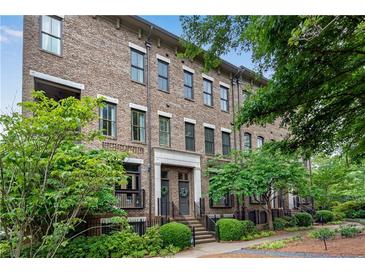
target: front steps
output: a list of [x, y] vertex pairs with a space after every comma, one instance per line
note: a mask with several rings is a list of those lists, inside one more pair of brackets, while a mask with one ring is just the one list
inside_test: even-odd
[[214, 234], [206, 230], [204, 226], [198, 220], [193, 217], [175, 217], [173, 220], [177, 222], [182, 223], [189, 226], [192, 230], [193, 226], [195, 229], [195, 234], [196, 244], [200, 244], [204, 243], [215, 242], [216, 240]]

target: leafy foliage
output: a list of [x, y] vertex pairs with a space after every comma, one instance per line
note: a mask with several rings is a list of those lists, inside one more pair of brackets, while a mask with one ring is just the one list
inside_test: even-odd
[[[365, 20], [363, 16], [185, 16], [181, 18], [186, 48], [184, 57], [194, 58], [199, 55], [204, 57], [206, 70], [219, 66], [218, 57], [234, 50], [238, 52], [247, 51], [252, 52], [253, 61], [257, 64], [260, 72], [269, 70], [274, 72], [272, 78], [266, 86], [260, 88], [246, 101], [237, 118], [237, 126], [243, 125], [272, 123], [280, 116], [282, 124], [288, 126], [291, 133], [281, 145], [286, 148], [292, 150], [299, 148], [308, 153], [315, 151], [332, 151], [340, 147], [361, 159], [365, 153], [365, 95], [364, 91], [365, 67]], [[204, 52], [200, 48], [208, 48]]]
[[248, 235], [256, 233], [257, 231], [256, 225], [251, 221], [249, 220], [243, 220], [245, 221], [241, 221], [242, 227], [242, 232], [243, 236], [248, 236]]
[[254, 245], [254, 249], [279, 249], [283, 248], [287, 246], [287, 244], [298, 241], [300, 241], [303, 239], [299, 236], [296, 236], [294, 237], [282, 240], [279, 240], [271, 242], [266, 242], [262, 244], [255, 246]]
[[344, 226], [341, 226], [339, 229], [339, 231], [342, 237], [349, 238], [350, 238], [354, 237], [359, 234], [364, 230], [359, 227], [355, 225], [348, 225]]
[[223, 241], [235, 241], [240, 240], [243, 234], [243, 231], [244, 227], [243, 223], [238, 220], [234, 219], [227, 218], [223, 218], [219, 220], [218, 220], [216, 224], [218, 226], [219, 230], [219, 239]]
[[321, 222], [326, 223], [330, 222], [334, 220], [334, 216], [333, 212], [332, 212], [328, 210], [318, 210], [315, 215], [315, 219], [317, 222]]
[[100, 100], [84, 97], [80, 100], [72, 97], [57, 102], [48, 98], [41, 92], [33, 92], [34, 101], [22, 103], [23, 114], [17, 113], [0, 116], [0, 123], [4, 129], [0, 136], [0, 220], [10, 247], [12, 257], [19, 257], [22, 253], [26, 242], [30, 257], [35, 257], [40, 252], [47, 257], [53, 257], [57, 250], [66, 240], [66, 235], [78, 224], [82, 221], [82, 213], [86, 214], [89, 209], [95, 211], [113, 209], [115, 201], [112, 195], [115, 184], [123, 184], [125, 180], [125, 173], [121, 162], [127, 155], [114, 152], [88, 149], [79, 143], [92, 141], [99, 137], [98, 132], [81, 130], [96, 118], [97, 113], [96, 108], [102, 104]]
[[160, 232], [163, 242], [163, 246], [166, 247], [170, 245], [183, 249], [191, 246], [192, 233], [189, 227], [183, 224], [174, 222], [169, 223], [165, 224], [160, 228]]
[[241, 238], [241, 240], [246, 241], [248, 241], [261, 238], [268, 237], [275, 235], [275, 232], [273, 231], [261, 231], [257, 232], [253, 232], [245, 236], [244, 234]]
[[335, 213], [344, 214], [348, 218], [353, 218], [353, 216], [357, 214], [355, 213], [361, 210], [365, 210], [365, 201], [364, 199], [360, 199], [356, 201], [348, 201], [344, 203], [338, 205], [333, 208], [333, 210]]
[[287, 227], [288, 227], [288, 221], [282, 218], [275, 218], [273, 223], [274, 229], [275, 230], [282, 230]]
[[322, 240], [324, 244], [325, 248], [325, 250], [327, 250], [327, 246], [326, 241], [334, 238], [336, 234], [335, 230], [327, 228], [321, 228], [317, 230], [315, 230], [309, 234], [310, 236], [316, 239]]
[[303, 227], [310, 227], [313, 223], [313, 218], [309, 213], [303, 212], [299, 212], [294, 215], [293, 218], [295, 220], [296, 226]]

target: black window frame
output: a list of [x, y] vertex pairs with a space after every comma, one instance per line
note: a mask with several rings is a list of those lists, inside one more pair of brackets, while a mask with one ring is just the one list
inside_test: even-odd
[[[257, 148], [261, 148], [264, 144], [265, 142], [265, 138], [262, 136], [257, 136], [256, 145]], [[262, 140], [262, 142], [261, 146], [258, 146], [259, 139], [260, 140]]]
[[[190, 100], [194, 100], [194, 90], [193, 85], [194, 87], [194, 81], [193, 83], [194, 79], [194, 74], [186, 70], [183, 70], [184, 76], [184, 91], [183, 89], [184, 94], [184, 98]], [[185, 74], [191, 76], [191, 86], [188, 86], [190, 85], [186, 83], [185, 78]], [[185, 89], [186, 88], [192, 89], [191, 90], [191, 97], [186, 96]]]
[[[220, 88], [220, 101], [221, 111], [229, 113], [230, 108], [229, 103], [229, 88], [226, 87], [221, 85]], [[222, 95], [222, 91], [223, 89], [226, 93], [226, 97], [228, 98], [223, 98]], [[226, 110], [222, 108], [222, 104], [223, 102], [226, 106]]]
[[[243, 145], [244, 149], [248, 149], [248, 150], [252, 149], [252, 134], [248, 132], [245, 132], [244, 135]], [[250, 145], [248, 148], [246, 145], [246, 136], [249, 136], [249, 141]]]
[[[161, 116], [160, 114], [159, 119], [159, 145], [162, 146], [167, 147], [171, 147], [171, 119], [169, 117]], [[168, 131], [161, 131], [161, 120], [163, 120], [168, 121]], [[161, 133], [169, 135], [168, 136], [168, 144], [162, 144], [161, 141]]]
[[[146, 112], [144, 111], [139, 110], [135, 109], [132, 109], [131, 112], [131, 139], [133, 142], [137, 142], [146, 143]], [[134, 125], [134, 121], [133, 116], [134, 118], [133, 112], [137, 113], [138, 114], [137, 117], [139, 117], [139, 115], [143, 115], [144, 119], [144, 124], [143, 128], [141, 125]], [[134, 139], [134, 128], [138, 128], [140, 132], [142, 128], [143, 132], [143, 141], [141, 140]], [[139, 124], [139, 118], [137, 118], [138, 122]], [[139, 136], [140, 138], [140, 135]]]
[[[213, 97], [213, 81], [203, 78], [203, 102], [205, 106], [213, 107], [214, 106]], [[210, 83], [210, 93], [206, 92], [205, 88], [205, 84], [204, 84], [205, 82]], [[205, 101], [206, 95], [209, 96], [210, 96], [211, 105], [207, 104]]]
[[[169, 63], [159, 59], [157, 59], [158, 63], [157, 64], [157, 70], [158, 78], [157, 80], [158, 90], [168, 93], [169, 93]], [[160, 64], [165, 65], [166, 65], [167, 69], [167, 76], [162, 75], [160, 74], [160, 70], [159, 68]], [[159, 79], [161, 79], [166, 80], [167, 84], [167, 87], [165, 91], [160, 85], [160, 83]]]
[[[105, 101], [104, 104], [104, 106], [99, 108], [99, 129], [102, 133], [102, 135], [108, 137], [113, 138], [117, 138], [117, 104]], [[110, 106], [114, 107], [115, 111], [115, 121], [112, 120], [110, 116], [110, 119], [106, 118], [103, 117], [103, 109], [106, 107], [110, 107]], [[111, 125], [114, 125], [114, 135], [110, 134], [108, 134], [108, 126], [107, 126], [107, 130], [106, 134], [103, 128], [103, 122], [106, 121], [107, 121], [107, 125], [108, 125], [110, 121]], [[112, 133], [112, 129], [110, 127], [110, 133]], [[109, 111], [106, 112], [108, 112], [107, 115], [109, 115]]]
[[[51, 15], [41, 15], [40, 18], [40, 36], [39, 41], [40, 45], [40, 49], [45, 52], [61, 57], [63, 56], [63, 27], [64, 19], [60, 17]], [[52, 19], [58, 21], [60, 24], [60, 35], [59, 37], [51, 33], [47, 32], [43, 30], [43, 23], [44, 25], [43, 18], [48, 17], [49, 17], [51, 21], [51, 29], [52, 27]], [[58, 40], [60, 44], [60, 52], [58, 53], [52, 51], [45, 48], [44, 49], [43, 42], [43, 36], [45, 35]]]
[[[185, 149], [189, 151], [195, 151], [195, 124], [187, 122], [185, 122]], [[192, 127], [193, 130], [191, 131], [193, 132], [192, 136], [188, 136], [188, 127]], [[193, 147], [191, 148], [188, 147], [188, 139], [192, 140]]]
[[[228, 156], [230, 154], [231, 150], [231, 134], [228, 132], [222, 131], [222, 155], [224, 156]], [[224, 142], [227, 140], [228, 140], [228, 144]], [[225, 137], [229, 137], [226, 139], [225, 141]]]
[[[130, 48], [131, 52], [130, 51], [130, 55], [131, 71], [130, 69], [131, 80], [137, 83], [144, 84], [145, 84], [145, 53], [133, 48]], [[142, 61], [143, 67], [139, 67], [138, 65], [134, 65], [133, 62], [132, 56], [132, 52], [142, 55], [143, 59], [143, 63]], [[135, 69], [143, 72], [142, 73], [143, 78], [142, 82], [137, 79], [133, 79], [133, 72], [132, 74], [133, 69]]]
[[[205, 127], [204, 128], [204, 134], [205, 142], [204, 140], [205, 146], [205, 154], [208, 155], [215, 155], [215, 138], [214, 133], [215, 135], [215, 130], [213, 128]], [[208, 140], [207, 137], [207, 132], [211, 132], [212, 140]], [[209, 151], [208, 153], [207, 149], [208, 145], [211, 145], [212, 149], [212, 152]]]

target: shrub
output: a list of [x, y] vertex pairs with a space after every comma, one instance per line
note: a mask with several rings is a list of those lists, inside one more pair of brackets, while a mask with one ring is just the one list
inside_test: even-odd
[[147, 251], [150, 257], [151, 256], [155, 256], [159, 255], [163, 247], [163, 242], [159, 229], [161, 229], [157, 226], [155, 226], [147, 229], [146, 233], [142, 236]]
[[275, 232], [273, 231], [262, 231], [252, 234], [246, 235], [248, 236], [243, 235], [241, 238], [241, 240], [246, 241], [253, 240], [255, 239], [267, 237], [275, 235]]
[[182, 249], [183, 249], [192, 245], [191, 244], [192, 233], [189, 227], [183, 224], [174, 222], [172, 222], [161, 226], [160, 230], [160, 234], [162, 238], [164, 247], [171, 245], [178, 247]]
[[5, 241], [1, 241], [0, 244], [0, 258], [9, 258], [10, 256], [10, 247], [9, 243]]
[[333, 212], [334, 216], [334, 221], [342, 221], [346, 216], [344, 213], [340, 212]]
[[324, 242], [325, 250], [327, 250], [327, 246], [326, 241], [335, 237], [335, 230], [334, 230], [327, 228], [323, 228], [316, 230], [311, 233], [310, 232], [310, 236], [316, 239], [322, 240]]
[[302, 237], [300, 236], [297, 236], [286, 239], [280, 240], [279, 240], [271, 242], [267, 242], [253, 247], [256, 249], [278, 249], [286, 247], [287, 244], [293, 242], [302, 240]]
[[355, 237], [358, 234], [362, 232], [362, 229], [358, 227], [355, 225], [348, 225], [344, 226], [341, 226], [339, 229], [339, 231], [342, 237], [349, 238]]
[[294, 218], [291, 216], [284, 216], [281, 218], [287, 221], [287, 227], [295, 227], [297, 225], [296, 222], [295, 218]]
[[313, 220], [312, 216], [309, 213], [301, 212], [294, 215], [293, 218], [295, 220], [295, 224], [298, 226], [308, 227], [312, 225], [313, 224]]
[[320, 210], [316, 212], [315, 219], [317, 222], [321, 222], [326, 223], [330, 222], [334, 220], [334, 216], [333, 212], [332, 212], [328, 210]]
[[347, 218], [353, 218], [354, 211], [355, 212], [361, 210], [365, 210], [365, 201], [363, 198], [362, 200], [358, 200], [348, 201], [346, 202], [333, 207], [333, 211], [336, 212], [344, 213]]
[[286, 227], [288, 226], [288, 221], [284, 220], [286, 219], [280, 218], [275, 218], [273, 223], [274, 229], [275, 230], [282, 230]]
[[217, 225], [219, 229], [219, 238], [224, 241], [231, 241], [240, 240], [243, 234], [243, 226], [242, 222], [235, 219], [234, 219], [224, 218], [226, 219], [222, 219], [218, 220]]
[[365, 218], [365, 210], [361, 209], [360, 210], [354, 211], [353, 211], [349, 214], [350, 216], [348, 217], [353, 218]]
[[245, 221], [241, 221], [242, 227], [242, 234], [243, 236], [247, 236], [249, 235], [257, 232], [257, 230], [256, 226], [252, 221], [248, 220], [243, 220]]
[[288, 232], [293, 232], [305, 230], [309, 230], [312, 229], [312, 226], [308, 227], [299, 227], [296, 226], [292, 227], [288, 227], [283, 229]]

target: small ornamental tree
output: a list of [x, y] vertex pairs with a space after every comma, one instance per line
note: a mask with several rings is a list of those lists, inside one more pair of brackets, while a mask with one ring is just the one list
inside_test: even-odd
[[272, 213], [272, 202], [276, 197], [275, 193], [280, 191], [284, 194], [294, 190], [304, 194], [307, 190], [307, 173], [302, 162], [298, 160], [295, 156], [284, 155], [265, 144], [264, 148], [254, 151], [250, 151], [236, 152], [234, 161], [227, 163], [220, 162], [218, 158], [214, 159], [207, 170], [207, 175], [210, 176], [209, 194], [214, 200], [218, 200], [227, 193], [235, 194], [239, 197], [248, 196], [260, 197], [264, 203], [259, 203], [267, 214], [269, 228], [273, 230]]
[[125, 173], [121, 162], [127, 155], [114, 152], [87, 149], [81, 144], [93, 140], [100, 135], [97, 131], [85, 131], [81, 130], [95, 119], [97, 114], [97, 107], [102, 105], [101, 101], [84, 96], [81, 100], [71, 97], [58, 102], [48, 98], [41, 92], [33, 92], [34, 101], [22, 103], [23, 114], [17, 113], [0, 116], [0, 125], [4, 128], [0, 135], [0, 223], [5, 233], [6, 240], [9, 244], [10, 252], [12, 257], [20, 257], [26, 248], [27, 256], [35, 257], [40, 253], [47, 257], [53, 257], [60, 246], [66, 244], [68, 233], [82, 221], [82, 217], [90, 210], [112, 210], [116, 200], [111, 199], [109, 203], [105, 203], [104, 195], [111, 197], [116, 183], [122, 184], [125, 180]]

